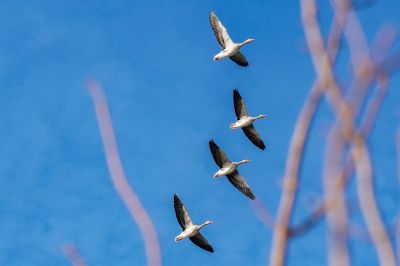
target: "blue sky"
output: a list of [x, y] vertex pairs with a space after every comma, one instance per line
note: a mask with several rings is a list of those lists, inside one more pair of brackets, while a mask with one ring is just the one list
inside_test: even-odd
[[[176, 0], [150, 2], [121, 0], [111, 1], [0, 1], [0, 115], [1, 121], [0, 178], [0, 265], [71, 265], [60, 249], [65, 242], [74, 242], [90, 265], [145, 265], [143, 243], [139, 231], [112, 186], [106, 165], [93, 105], [84, 85], [86, 77], [93, 77], [102, 84], [108, 98], [122, 159], [127, 175], [155, 223], [160, 240], [164, 265], [266, 265], [272, 236], [256, 218], [246, 198], [239, 193], [225, 180], [213, 180], [212, 175], [217, 169], [208, 150], [208, 141], [211, 137], [223, 148], [232, 160], [251, 159], [251, 163], [241, 167], [240, 171], [247, 180], [257, 197], [275, 214], [280, 195], [280, 184], [290, 137], [297, 115], [315, 76], [306, 48], [297, 1], [186, 1]], [[398, 210], [398, 193], [394, 139], [399, 120], [400, 78], [395, 76], [369, 145], [373, 154], [376, 190], [384, 220], [391, 225]], [[321, 196], [321, 157], [332, 116], [324, 103], [313, 126], [310, 144], [307, 149], [294, 222], [306, 216], [310, 199]], [[178, 192], [196, 222], [212, 219], [215, 223], [203, 230], [216, 251], [213, 255], [199, 249], [188, 240], [177, 244], [172, 240], [181, 231], [173, 213], [172, 198], [174, 192]], [[211, 59], [220, 49], [210, 28], [207, 13], [215, 11], [229, 31], [232, 38], [238, 41], [254, 36], [255, 41], [242, 49], [251, 64], [245, 69], [238, 67], [229, 60], [215, 62]], [[289, 253], [290, 265], [323, 265], [327, 262], [325, 222], [291, 243]], [[266, 113], [268, 118], [257, 122], [256, 126], [267, 145], [266, 151], [259, 150], [248, 141], [241, 132], [231, 132], [228, 125], [235, 120], [232, 103], [232, 88], [238, 87], [252, 114]], [[369, 41], [385, 22], [399, 28], [400, 1], [386, 0], [359, 14]], [[354, 265], [378, 265], [371, 244], [352, 240], [350, 244]], [[362, 227], [353, 181], [349, 187], [349, 201], [355, 206], [350, 216]], [[348, 81], [350, 68], [346, 48], [338, 63], [343, 82]], [[328, 31], [332, 13], [328, 4], [322, 3], [320, 16], [324, 32]]]

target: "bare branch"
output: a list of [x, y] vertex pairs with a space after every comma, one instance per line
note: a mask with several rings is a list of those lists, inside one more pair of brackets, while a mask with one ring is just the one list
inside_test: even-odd
[[63, 247], [64, 254], [68, 257], [71, 263], [71, 265], [76, 266], [86, 266], [87, 264], [85, 260], [80, 254], [78, 250], [73, 243], [68, 243], [70, 244], [65, 244]]
[[[270, 258], [270, 265], [283, 265], [285, 259], [288, 234], [288, 228], [295, 198], [295, 194], [301, 166], [303, 151], [314, 115], [323, 94], [323, 89], [317, 80], [312, 87], [308, 97], [304, 103], [297, 120], [292, 136], [287, 158], [284, 177], [284, 187], [280, 201], [277, 222], [274, 228], [273, 241]], [[330, 32], [328, 42], [328, 50], [331, 62], [335, 62], [340, 42], [341, 30], [340, 25], [344, 22], [340, 22], [346, 17], [335, 17]]]
[[131, 215], [133, 219], [138, 225], [145, 243], [147, 262], [148, 266], [158, 266], [162, 265], [160, 247], [156, 231], [152, 221], [127, 179], [121, 162], [109, 111], [106, 98], [101, 87], [93, 81], [89, 81], [87, 86], [94, 103], [97, 118], [105, 152], [106, 159], [113, 184], [115, 188]]
[[268, 210], [262, 203], [260, 200], [256, 199], [256, 200], [250, 202], [250, 204], [253, 209], [255, 213], [259, 219], [264, 225], [267, 229], [269, 229], [273, 230], [275, 222], [275, 220], [273, 216]]
[[[366, 138], [370, 135], [371, 132], [378, 113], [385, 97], [388, 87], [386, 79], [382, 77], [378, 82], [376, 94], [371, 100], [367, 108], [362, 125], [360, 130], [362, 135]], [[320, 202], [306, 219], [302, 222], [297, 225], [292, 226], [289, 230], [290, 236], [297, 236], [305, 232], [311, 228], [319, 222], [325, 216], [326, 212], [328, 212], [335, 207], [335, 199], [331, 200], [325, 199]], [[334, 190], [341, 190], [347, 183], [354, 170], [354, 166], [353, 162], [349, 156], [346, 161], [345, 166], [342, 171], [334, 186]]]
[[314, 0], [302, 0], [301, 4], [304, 27], [311, 53], [315, 70], [320, 81], [324, 84], [326, 84], [328, 101], [332, 107], [341, 126], [343, 136], [351, 142], [351, 155], [356, 167], [358, 195], [360, 201], [361, 209], [378, 254], [379, 260], [381, 265], [395, 265], [394, 252], [389, 239], [378, 210], [373, 191], [372, 182], [372, 168], [370, 160], [369, 153], [362, 135], [356, 132], [353, 123], [351, 110], [346, 104], [336, 83], [327, 54], [323, 50], [323, 41], [316, 20], [316, 6]]

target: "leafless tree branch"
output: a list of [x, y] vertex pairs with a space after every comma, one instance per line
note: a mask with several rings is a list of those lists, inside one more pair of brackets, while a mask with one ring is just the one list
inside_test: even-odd
[[[285, 258], [288, 233], [288, 227], [293, 206], [295, 200], [295, 196], [299, 174], [301, 166], [303, 151], [314, 115], [323, 94], [323, 89], [317, 80], [312, 87], [310, 92], [303, 106], [296, 123], [291, 140], [286, 163], [284, 178], [283, 177], [284, 184], [277, 217], [277, 222], [275, 225], [273, 235], [273, 246], [270, 258], [270, 265], [283, 265]], [[328, 49], [332, 62], [335, 61], [339, 48], [341, 32], [340, 25], [343, 23], [338, 20], [346, 19], [343, 17], [335, 17], [330, 31], [328, 43]]]
[[68, 243], [70, 244], [65, 244], [63, 247], [64, 254], [68, 257], [70, 261], [72, 266], [86, 266], [87, 264], [85, 260], [81, 255], [78, 250], [73, 243]]
[[[372, 179], [372, 168], [369, 153], [364, 140], [363, 136], [356, 131], [352, 120], [352, 114], [351, 110], [343, 98], [334, 78], [331, 65], [328, 56], [324, 50], [322, 37], [316, 19], [316, 6], [314, 0], [302, 0], [301, 5], [303, 22], [307, 40], [309, 45], [313, 62], [318, 78], [322, 84], [325, 84], [327, 89], [327, 98], [329, 103], [334, 111], [342, 129], [343, 136], [350, 141], [351, 145], [350, 149], [352, 158], [355, 164], [357, 179], [357, 190], [363, 215], [377, 251], [379, 259], [381, 265], [395, 265], [394, 254], [393, 249], [379, 213], [373, 192]], [[361, 71], [358, 75], [364, 75]]]
[[160, 247], [156, 231], [152, 221], [127, 179], [120, 159], [119, 153], [106, 98], [102, 89], [98, 84], [93, 81], [89, 81], [87, 86], [94, 103], [97, 118], [105, 152], [106, 160], [114, 187], [125, 204], [133, 219], [138, 225], [144, 240], [147, 260], [147, 264], [150, 266], [158, 266], [162, 265]]

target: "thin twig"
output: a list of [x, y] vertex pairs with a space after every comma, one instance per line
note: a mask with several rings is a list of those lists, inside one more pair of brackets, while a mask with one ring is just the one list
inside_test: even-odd
[[71, 263], [71, 265], [76, 266], [86, 266], [87, 264], [85, 260], [81, 255], [78, 250], [73, 243], [68, 243], [70, 244], [65, 244], [63, 247], [64, 254], [68, 257]]
[[275, 224], [275, 220], [273, 216], [268, 210], [262, 203], [260, 200], [256, 199], [256, 200], [250, 202], [250, 204], [259, 220], [262, 222], [267, 229], [273, 230]]
[[158, 266], [162, 265], [160, 247], [156, 231], [152, 221], [146, 210], [142, 205], [137, 195], [129, 183], [126, 177], [120, 158], [117, 144], [108, 107], [106, 98], [102, 89], [98, 84], [93, 81], [87, 83], [87, 86], [94, 103], [97, 118], [102, 139], [107, 163], [113, 184], [116, 190], [128, 209], [133, 219], [138, 225], [145, 243], [147, 263], [150, 266]]

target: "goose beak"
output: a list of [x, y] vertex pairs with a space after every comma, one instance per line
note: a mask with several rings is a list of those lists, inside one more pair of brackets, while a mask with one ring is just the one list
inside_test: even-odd
[[216, 56], [214, 56], [213, 60], [216, 61], [218, 61], [220, 59]]
[[175, 242], [177, 242], [183, 239], [179, 237], [176, 237], [175, 240]]

